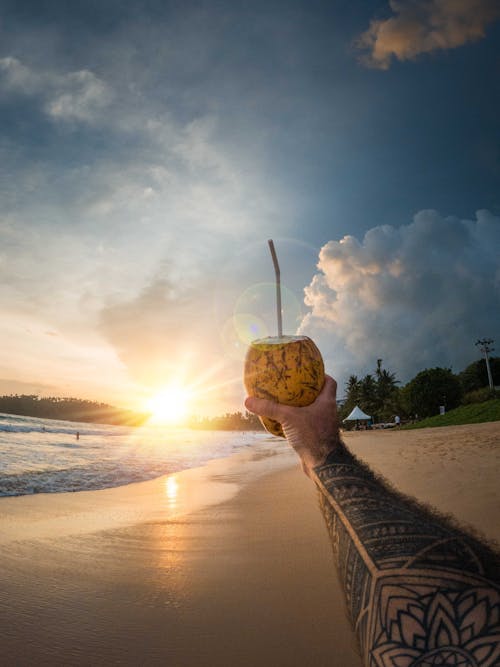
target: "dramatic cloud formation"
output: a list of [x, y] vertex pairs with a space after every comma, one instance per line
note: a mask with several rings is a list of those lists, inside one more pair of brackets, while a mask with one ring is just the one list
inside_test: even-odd
[[[183, 368], [186, 376], [198, 378], [220, 358], [219, 329], [232, 311], [221, 313], [221, 321], [214, 324], [209, 295], [214, 278], [237, 249], [246, 246], [254, 237], [265, 239], [270, 220], [286, 210], [275, 189], [266, 187], [261, 175], [262, 165], [256, 152], [242, 154], [224, 141], [224, 128], [217, 114], [198, 111], [179, 117], [152, 95], [137, 92], [140, 83], [123, 85], [111, 74], [96, 76], [90, 68], [69, 70], [12, 56], [0, 58], [0, 102], [16, 110], [9, 119], [18, 136], [0, 144], [0, 238], [0, 293], [3, 317], [11, 324], [0, 332], [0, 342], [5, 353], [0, 369], [0, 383], [7, 387], [13, 378], [24, 386], [59, 386], [59, 393], [87, 395], [133, 406], [138, 394]], [[41, 144], [35, 159], [28, 145], [24, 154], [26, 120]], [[28, 363], [34, 349], [46, 363]], [[88, 359], [96, 348], [99, 371]], [[92, 376], [101, 388], [87, 389]], [[282, 224], [274, 223], [275, 233]]]
[[[178, 373], [208, 390], [202, 413], [242, 408], [242, 359], [249, 337], [276, 331], [274, 276], [266, 239], [274, 238], [282, 271], [284, 329], [293, 334], [304, 318], [303, 289], [311, 282], [321, 245], [350, 233], [360, 239], [368, 228], [384, 223], [397, 226], [425, 206], [460, 213], [474, 210], [477, 202], [498, 216], [498, 162], [495, 147], [498, 114], [496, 47], [500, 23], [491, 24], [482, 47], [448, 53], [446, 78], [439, 63], [421, 62], [410, 81], [404, 67], [380, 77], [372, 69], [359, 67], [349, 47], [354, 32], [368, 27], [371, 18], [394, 18], [374, 33], [367, 52], [381, 54], [386, 30], [397, 32], [405, 20], [415, 27], [419, 45], [430, 24], [437, 35], [453, 24], [455, 34], [480, 34], [495, 12], [490, 3], [458, 1], [399, 2], [380, 15], [380, 2], [348, 3], [341, 12], [337, 3], [216, 3], [133, 2], [129, 3], [73, 3], [71, 12], [58, 2], [26, 3], [4, 0], [0, 24], [0, 297], [2, 308], [0, 383], [4, 390], [37, 391], [94, 398], [133, 408], [140, 406], [145, 394]], [[380, 310], [364, 306], [366, 279], [354, 290], [355, 273], [344, 256], [345, 297], [360, 299], [362, 316], [372, 315], [371, 330], [352, 314], [353, 332], [341, 327], [357, 307], [351, 302], [332, 316], [332, 289], [318, 277], [309, 290], [313, 313], [304, 325], [322, 337], [330, 371], [338, 374], [340, 361], [348, 371], [372, 370], [376, 357], [401, 346], [403, 323], [394, 324], [395, 345], [376, 331]], [[397, 257], [372, 285], [381, 290], [410, 264], [411, 257]], [[428, 313], [415, 296], [416, 315], [405, 311], [410, 346], [416, 320]], [[386, 346], [373, 354], [364, 337], [368, 330]], [[408, 52], [393, 48], [373, 63], [379, 66]], [[457, 335], [458, 350], [442, 362], [457, 366], [464, 339]], [[476, 335], [497, 335], [483, 325]], [[385, 250], [392, 237], [381, 234]], [[328, 330], [338, 323], [338, 337]], [[395, 322], [403, 310], [395, 308]]]
[[393, 56], [400, 60], [412, 59], [420, 54], [442, 49], [455, 48], [484, 37], [486, 26], [500, 16], [500, 6], [497, 0], [390, 0], [390, 6], [395, 15], [385, 20], [372, 20], [369, 29], [360, 36], [356, 43], [357, 47], [368, 52], [361, 60], [365, 65], [386, 70], [390, 65]]
[[321, 250], [318, 267], [320, 271], [306, 289], [306, 302], [313, 310], [304, 320], [301, 329], [317, 340], [327, 360], [327, 367], [343, 383], [349, 374], [360, 375], [372, 371], [378, 357], [404, 382], [421, 369], [437, 365], [450, 366], [458, 372], [478, 355], [473, 344], [478, 337], [493, 336], [500, 326], [500, 267], [498, 261], [498, 249], [500, 245], [500, 219], [487, 211], [479, 211], [474, 221], [442, 216], [434, 210], [418, 212], [412, 223], [401, 227], [381, 226], [369, 229], [362, 242], [351, 236], [327, 243]]

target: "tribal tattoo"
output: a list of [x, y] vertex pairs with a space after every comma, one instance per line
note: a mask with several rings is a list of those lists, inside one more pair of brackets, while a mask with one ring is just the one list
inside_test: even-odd
[[314, 469], [314, 478], [320, 490], [320, 502], [331, 537], [352, 623], [358, 638], [365, 665], [369, 667], [500, 667], [500, 560], [498, 554], [478, 540], [409, 499], [392, 490], [342, 445], [330, 454], [325, 464]]

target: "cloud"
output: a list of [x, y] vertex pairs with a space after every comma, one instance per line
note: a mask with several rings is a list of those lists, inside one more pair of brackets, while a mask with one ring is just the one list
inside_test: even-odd
[[[271, 225], [276, 234], [284, 226], [288, 208], [275, 185], [266, 183], [258, 153], [236, 150], [225, 138], [225, 127], [216, 112], [176, 114], [163, 102], [144, 92], [135, 95], [108, 73], [104, 78], [114, 83], [107, 113], [99, 113], [98, 99], [106, 99], [89, 70], [59, 74], [60, 70], [50, 65], [27, 66], [28, 59], [0, 59], [0, 90], [11, 96], [16, 107], [29, 107], [26, 112], [49, 138], [34, 160], [31, 145], [12, 140], [0, 145], [0, 197], [4, 206], [0, 218], [0, 294], [6, 317], [22, 316], [39, 323], [44, 334], [42, 342], [25, 346], [36, 356], [38, 348], [51, 340], [50, 355], [61, 348], [56, 337], [46, 335], [45, 331], [56, 331], [76, 349], [103, 346], [116, 380], [106, 401], [117, 402], [117, 384], [122, 385], [122, 394], [166, 382], [180, 367], [195, 380], [214, 367], [226, 363], [219, 330], [231, 314], [232, 302], [225, 308], [225, 288], [211, 289], [211, 284], [237, 252], [258, 239], [266, 239]], [[74, 133], [38, 121], [40, 110], [59, 120], [85, 120], [85, 126]], [[27, 368], [23, 381], [43, 381], [45, 369], [31, 364], [23, 351], [17, 366]], [[67, 393], [64, 367], [56, 364], [50, 381]], [[235, 291], [243, 291], [247, 285], [239, 267], [230, 277]], [[97, 394], [106, 381], [99, 371], [94, 376]], [[235, 404], [235, 385], [229, 385], [227, 403]], [[241, 387], [241, 362], [231, 375]], [[210, 400], [226, 398], [222, 390], [208, 394]], [[215, 322], [212, 303], [216, 296], [220, 312]], [[10, 366], [1, 373], [6, 378], [17, 376]], [[253, 282], [260, 275], [254, 265]], [[13, 349], [20, 337], [12, 336]]]
[[0, 71], [2, 74], [2, 82], [4, 89], [29, 95], [39, 94], [43, 87], [43, 77], [38, 76], [28, 67], [22, 64], [17, 58], [11, 57], [5, 57], [0, 59]]
[[43, 110], [48, 116], [56, 120], [93, 122], [110, 103], [113, 97], [110, 87], [93, 73], [87, 69], [62, 74], [47, 70], [36, 70], [29, 67], [16, 58], [12, 57], [5, 57], [0, 59], [0, 85], [6, 91], [40, 99]]
[[423, 53], [428, 53], [438, 50], [456, 48], [470, 42], [476, 41], [484, 37], [486, 27], [500, 16], [500, 6], [497, 0], [390, 0], [389, 3], [394, 15], [384, 20], [373, 19], [370, 26], [356, 41], [356, 46], [367, 53], [361, 57], [361, 62], [368, 66], [381, 69], [389, 69], [393, 56], [402, 61], [414, 58]]
[[206, 313], [198, 292], [190, 288], [183, 289], [180, 285], [175, 286], [164, 277], [156, 276], [136, 296], [112, 303], [102, 309], [100, 320], [100, 330], [117, 351], [118, 355], [133, 377], [146, 385], [153, 385], [164, 382], [184, 364], [188, 364], [193, 355], [199, 353], [203, 345], [203, 331], [207, 332], [206, 325]]
[[0, 395], [21, 394], [30, 394], [53, 395], [55, 387], [49, 384], [33, 382], [25, 382], [13, 379], [0, 377]]
[[306, 289], [306, 303], [312, 310], [303, 320], [301, 330], [317, 340], [326, 359], [329, 370], [343, 383], [350, 373], [360, 375], [372, 371], [379, 357], [404, 383], [425, 367], [450, 366], [458, 372], [476, 357], [474, 342], [480, 336], [494, 336], [500, 327], [500, 267], [498, 261], [500, 242], [500, 219], [487, 211], [479, 211], [473, 221], [443, 216], [429, 209], [416, 214], [412, 223], [396, 228], [388, 225], [371, 228], [361, 242], [353, 236], [346, 236], [339, 241], [330, 241], [320, 250], [318, 272]]
[[110, 103], [112, 96], [109, 86], [88, 70], [72, 72], [60, 77], [52, 98], [47, 102], [46, 109], [50, 116], [66, 120], [89, 121], [94, 120], [95, 116]]
[[[106, 346], [102, 340], [88, 337], [80, 341], [74, 337], [65, 335], [59, 330], [56, 336], [48, 335], [47, 322], [42, 313], [29, 314], [14, 310], [2, 301], [3, 324], [0, 333], [0, 345], [3, 351], [3, 356], [0, 365], [0, 386], [2, 393], [25, 391], [85, 396], [101, 399], [113, 396], [115, 401], [124, 404], [137, 393], [137, 389], [130, 381], [123, 366], [110, 346]], [[96, 377], [100, 379], [96, 387]]]
[[220, 322], [214, 316], [212, 298], [213, 286], [210, 278], [188, 279], [184, 285], [180, 281], [173, 282], [166, 274], [175, 274], [175, 267], [169, 267], [152, 278], [135, 297], [129, 297], [110, 303], [101, 310], [99, 328], [102, 335], [112, 346], [131, 380], [148, 391], [157, 391], [172, 382], [188, 386], [193, 390], [192, 410], [203, 413], [213, 412], [214, 397], [219, 401], [239, 409], [242, 401], [241, 362], [236, 365], [225, 356], [221, 343]]

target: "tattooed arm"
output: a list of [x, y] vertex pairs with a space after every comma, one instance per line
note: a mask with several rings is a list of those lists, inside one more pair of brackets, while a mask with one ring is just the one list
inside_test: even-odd
[[335, 381], [327, 377], [325, 387], [315, 403], [305, 408], [294, 408], [250, 397], [245, 404], [249, 410], [280, 422], [288, 440], [300, 456], [304, 470], [316, 483], [320, 492], [320, 502], [331, 538], [352, 624], [357, 635], [365, 664], [370, 667], [428, 667], [436, 665], [471, 667], [500, 667], [500, 562], [497, 554], [486, 545], [437, 515], [391, 489], [366, 466], [353, 456], [339, 438], [335, 401], [336, 387]]

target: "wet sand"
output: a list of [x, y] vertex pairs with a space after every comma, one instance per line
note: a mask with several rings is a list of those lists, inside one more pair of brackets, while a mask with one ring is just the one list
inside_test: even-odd
[[[362, 667], [345, 613], [326, 531], [318, 508], [315, 487], [300, 471], [293, 455], [280, 442], [272, 441], [267, 458], [244, 454], [158, 480], [101, 491], [0, 499], [0, 647], [2, 665], [168, 665], [172, 667], [244, 665]], [[479, 529], [490, 538], [500, 540], [499, 511], [500, 427], [498, 423], [407, 432], [365, 432], [345, 435], [352, 450], [391, 480], [398, 488]]]

